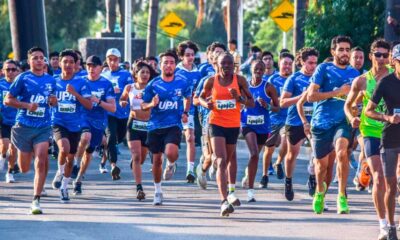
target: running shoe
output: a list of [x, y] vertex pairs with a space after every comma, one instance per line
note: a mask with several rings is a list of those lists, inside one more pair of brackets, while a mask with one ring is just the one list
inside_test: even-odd
[[57, 171], [55, 176], [52, 182], [52, 188], [55, 189], [59, 189], [61, 186], [62, 177], [63, 177], [61, 173], [58, 171]]
[[248, 189], [247, 193], [248, 199], [247, 197], [247, 202], [256, 202], [255, 195], [255, 190], [253, 189]]
[[164, 170], [163, 176], [164, 180], [168, 180], [172, 179], [173, 176], [176, 170], [176, 164], [174, 163], [170, 165], [168, 164], [167, 164]]
[[153, 201], [153, 205], [162, 205], [163, 199], [163, 193], [155, 193]]
[[249, 182], [248, 171], [248, 167], [246, 167], [245, 172], [244, 178], [243, 176], [241, 183], [242, 183], [242, 188], [246, 189], [249, 188]]
[[348, 205], [347, 199], [345, 195], [339, 194], [338, 193], [337, 202], [337, 213], [340, 214], [348, 214], [350, 211]]
[[64, 189], [60, 188], [60, 199], [61, 203], [68, 203], [70, 199], [69, 196], [67, 187], [66, 189]]
[[292, 181], [290, 178], [290, 181], [287, 177], [285, 183], [285, 197], [288, 201], [292, 201], [294, 198], [294, 194]]
[[197, 178], [196, 181], [198, 186], [202, 189], [206, 189], [207, 185], [207, 179], [205, 175], [202, 170], [202, 165], [200, 164], [198, 164], [196, 168], [196, 174]]
[[394, 226], [390, 226], [388, 229], [388, 231], [387, 240], [398, 240], [396, 229], [396, 227]]
[[145, 194], [143, 190], [142, 189], [138, 189], [140, 190], [137, 190], [136, 194], [136, 198], [140, 201], [144, 200], [145, 198]]
[[240, 200], [236, 197], [234, 192], [230, 192], [232, 193], [229, 193], [227, 199], [229, 203], [230, 204], [234, 206], [240, 206], [241, 204]]
[[120, 173], [121, 171], [119, 167], [115, 165], [112, 169], [111, 172], [112, 180], [119, 180], [120, 178]]
[[234, 212], [234, 208], [231, 203], [230, 205], [228, 202], [229, 201], [224, 201], [221, 205], [221, 211], [220, 213], [221, 217], [228, 217], [230, 213], [233, 213]]
[[194, 182], [196, 178], [193, 172], [194, 171], [187, 171], [187, 173], [186, 177], [187, 183], [194, 183]]
[[74, 195], [78, 195], [82, 194], [82, 182], [73, 181], [73, 193]]
[[99, 166], [99, 172], [102, 174], [108, 173], [108, 169], [106, 168], [105, 163], [100, 163]]
[[284, 177], [284, 172], [283, 167], [281, 163], [277, 163], [279, 164], [274, 164], [274, 168], [276, 169], [277, 177], [277, 179], [283, 179]]
[[315, 168], [313, 163], [311, 162], [310, 161], [307, 167], [307, 170], [310, 175], [315, 175]]
[[267, 188], [268, 186], [269, 179], [268, 175], [264, 175], [261, 180], [259, 186], [261, 188]]
[[309, 191], [309, 195], [312, 197], [315, 193], [316, 185], [316, 180], [315, 175], [309, 175], [309, 177], [307, 183]]
[[380, 227], [380, 232], [378, 236], [378, 240], [384, 240], [388, 239], [388, 227]]
[[209, 177], [211, 181], [212, 180], [216, 178], [215, 175], [216, 177], [217, 167], [217, 162], [214, 160], [211, 165], [208, 172], [209, 173]]
[[79, 172], [80, 168], [78, 165], [74, 165], [72, 170], [71, 177], [71, 178], [76, 179], [77, 176]]
[[324, 208], [324, 193], [321, 193], [317, 192], [314, 194], [313, 203], [313, 211], [317, 214], [321, 214], [323, 212]]
[[13, 173], [9, 173], [7, 172], [5, 176], [5, 182], [8, 183], [14, 183], [15, 181]]
[[38, 199], [34, 200], [33, 200], [31, 205], [30, 212], [30, 213], [34, 215], [41, 214], [43, 213], [41, 207], [40, 208], [40, 203]]
[[6, 160], [7, 159], [1, 156], [0, 159], [0, 172], [4, 170]]
[[275, 173], [275, 171], [273, 167], [272, 163], [270, 163], [268, 171], [268, 175], [274, 175]]

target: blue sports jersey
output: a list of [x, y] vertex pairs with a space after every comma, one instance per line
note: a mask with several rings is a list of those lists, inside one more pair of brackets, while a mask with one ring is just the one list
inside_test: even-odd
[[87, 77], [88, 73], [85, 69], [81, 69], [80, 71], [75, 74], [75, 76], [82, 77]]
[[15, 123], [15, 121], [17, 113], [18, 110], [15, 108], [6, 106], [4, 103], [5, 98], [9, 90], [12, 83], [13, 82], [7, 82], [7, 80], [5, 79], [1, 79], [0, 82], [0, 94], [1, 104], [2, 124], [8, 125], [9, 126], [13, 126]]
[[61, 68], [57, 68], [59, 69], [54, 69], [56, 70], [52, 69], [53, 73], [53, 76], [58, 75], [62, 74], [61, 73]]
[[261, 98], [270, 105], [271, 99], [266, 93], [265, 89], [267, 84], [270, 84], [265, 81], [261, 81], [260, 85], [255, 86], [249, 85], [249, 89], [255, 101], [255, 107], [251, 108], [246, 108], [242, 109], [241, 114], [241, 127], [248, 127], [254, 130], [258, 134], [266, 134], [270, 133], [270, 114], [268, 110], [263, 107], [257, 100], [257, 99]]
[[[358, 71], [350, 66], [348, 66], [344, 69], [340, 68], [336, 66], [331, 62], [327, 63], [323, 63], [319, 65], [311, 78], [311, 82], [319, 85], [319, 92], [329, 92], [337, 89], [346, 84], [351, 85], [353, 79], [359, 75]], [[324, 129], [330, 129], [333, 125], [338, 124], [345, 120], [344, 108], [345, 96], [340, 98], [332, 98], [317, 102], [312, 118], [312, 126], [317, 128]]]
[[[271, 125], [280, 125], [285, 123], [287, 115], [287, 108], [280, 108], [279, 112], [274, 112], [270, 111], [270, 115]], [[279, 98], [280, 98], [283, 88], [283, 86], [287, 78], [280, 76], [278, 72], [277, 74], [275, 74], [268, 79], [268, 82], [274, 86], [277, 92]]]
[[[300, 70], [289, 77], [285, 82], [283, 89], [284, 92], [287, 92], [292, 94], [291, 98], [296, 97], [302, 94], [309, 87], [310, 81], [311, 76], [305, 76]], [[287, 116], [285, 124], [291, 126], [301, 126], [302, 122], [299, 116], [297, 109], [296, 104], [289, 106]], [[304, 112], [306, 117], [309, 122], [312, 116], [313, 108], [313, 104], [306, 102], [304, 105]]]
[[[183, 67], [182, 63], [179, 63], [177, 66], [175, 73], [175, 74], [179, 74], [184, 76], [187, 80], [190, 85], [192, 93], [199, 83], [201, 76], [199, 70], [198, 71], [197, 67], [193, 66], [193, 69], [190, 71]], [[191, 105], [189, 113], [190, 115], [194, 115], [195, 109], [195, 107], [192, 102]]]
[[53, 125], [59, 125], [66, 128], [72, 132], [76, 132], [80, 131], [84, 124], [83, 111], [84, 111], [83, 107], [76, 97], [66, 91], [67, 83], [73, 86], [76, 92], [85, 98], [91, 98], [91, 93], [88, 88], [85, 79], [75, 76], [69, 80], [63, 80], [60, 75], [55, 78], [56, 82], [56, 94], [58, 101], [58, 105], [54, 109], [52, 116]]
[[129, 102], [126, 107], [122, 108], [118, 103], [121, 96], [126, 85], [133, 83], [133, 81], [131, 75], [128, 71], [119, 69], [120, 70], [118, 70], [114, 72], [110, 71], [106, 71], [100, 74], [111, 82], [114, 89], [115, 96], [116, 98], [117, 108], [115, 113], [111, 113], [109, 112], [108, 114], [117, 118], [120, 119], [128, 118], [129, 116], [130, 109]]
[[25, 126], [37, 128], [50, 126], [51, 122], [50, 107], [48, 103], [48, 98], [51, 94], [55, 94], [56, 85], [54, 78], [46, 73], [40, 76], [35, 75], [31, 71], [27, 71], [17, 76], [16, 80], [11, 85], [9, 93], [14, 97], [19, 99], [19, 101], [29, 103], [38, 103], [38, 108], [33, 112], [26, 109], [19, 109], [16, 118], [16, 122]]
[[280, 73], [276, 70], [274, 70], [272, 74], [266, 75], [268, 74], [264, 74], [262, 78], [263, 81], [268, 81], [269, 78], [274, 75]]
[[190, 98], [192, 94], [191, 93], [191, 88], [187, 81], [185, 77], [179, 74], [175, 74], [174, 78], [171, 82], [167, 82], [162, 79], [161, 76], [154, 78], [146, 87], [144, 91], [143, 97], [143, 101], [147, 103], [151, 102], [154, 96], [158, 95], [160, 100], [158, 105], [151, 109], [151, 113], [149, 121], [149, 131], [157, 129], [166, 128], [174, 126], [178, 126], [182, 128], [181, 120], [181, 116], [183, 112], [183, 98]]
[[[115, 95], [114, 92], [113, 87], [110, 81], [103, 77], [100, 77], [97, 81], [92, 81], [86, 78], [86, 83], [89, 90], [92, 96], [95, 96], [105, 102], [109, 99], [115, 99]], [[94, 103], [93, 104], [93, 108], [90, 110], [86, 110], [85, 119], [86, 117], [86, 124], [90, 124], [93, 127], [97, 129], [103, 129], [103, 130], [107, 127], [108, 119], [108, 115], [106, 110]]]
[[198, 67], [199, 71], [201, 75], [201, 79], [202, 78], [208, 75], [209, 72], [214, 71], [215, 71], [213, 67], [209, 62], [207, 62], [200, 64]]

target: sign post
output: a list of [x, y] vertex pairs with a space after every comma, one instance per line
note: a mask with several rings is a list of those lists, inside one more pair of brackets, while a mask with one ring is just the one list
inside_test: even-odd
[[294, 21], [294, 7], [292, 3], [288, 0], [283, 0], [276, 8], [271, 11], [270, 16], [273, 20], [283, 32], [283, 48], [287, 48], [287, 32], [293, 27]]
[[177, 34], [186, 26], [185, 22], [178, 16], [173, 12], [171, 12], [167, 15], [161, 20], [159, 25], [161, 29], [169, 35], [170, 39], [170, 48], [173, 48], [174, 46], [174, 39]]

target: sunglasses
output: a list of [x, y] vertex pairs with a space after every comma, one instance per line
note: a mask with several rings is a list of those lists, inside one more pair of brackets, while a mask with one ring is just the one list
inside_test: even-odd
[[17, 70], [17, 68], [6, 68], [5, 71], [8, 72], [16, 72]]
[[374, 52], [373, 55], [377, 58], [383, 57], [384, 58], [388, 58], [389, 57], [389, 53]]

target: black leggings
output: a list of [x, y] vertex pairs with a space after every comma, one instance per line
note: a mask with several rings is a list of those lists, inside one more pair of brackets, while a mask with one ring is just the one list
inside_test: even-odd
[[122, 142], [125, 137], [126, 133], [127, 125], [128, 118], [120, 119], [117, 118], [109, 115], [108, 118], [108, 126], [106, 130], [107, 143], [107, 147], [108, 157], [111, 163], [116, 163], [117, 161], [117, 149], [116, 145]]

